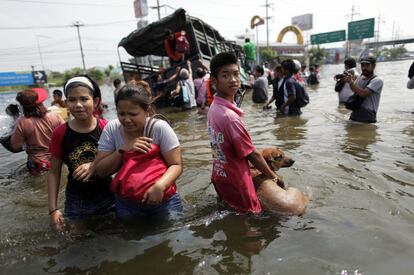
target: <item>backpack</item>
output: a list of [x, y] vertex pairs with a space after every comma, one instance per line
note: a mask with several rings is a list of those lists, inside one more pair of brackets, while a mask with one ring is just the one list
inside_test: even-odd
[[189, 104], [190, 102], [190, 93], [189, 89], [190, 89], [186, 83], [187, 82], [181, 81], [180, 80], [180, 84], [182, 96], [182, 100], [184, 104]]
[[187, 53], [189, 50], [190, 46], [188, 41], [186, 37], [181, 35], [176, 38], [176, 46], [175, 44], [176, 50], [180, 53]]
[[294, 84], [294, 85], [296, 92], [295, 106], [299, 108], [305, 107], [309, 102], [310, 101], [309, 96], [304, 86], [295, 79]]

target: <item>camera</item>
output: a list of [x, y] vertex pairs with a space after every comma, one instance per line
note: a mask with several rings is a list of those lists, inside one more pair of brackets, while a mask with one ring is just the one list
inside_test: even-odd
[[340, 81], [341, 80], [345, 77], [350, 75], [351, 74], [347, 71], [345, 71], [341, 74], [338, 74], [334, 76], [334, 78], [336, 81]]
[[342, 79], [346, 76], [343, 74], [338, 74], [334, 76], [334, 79], [337, 81], [343, 80]]

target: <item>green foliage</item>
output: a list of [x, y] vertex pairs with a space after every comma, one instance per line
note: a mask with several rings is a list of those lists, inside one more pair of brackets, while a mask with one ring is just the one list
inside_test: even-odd
[[49, 85], [54, 86], [63, 86], [64, 82], [64, 74], [60, 72], [56, 72], [52, 71], [47, 73], [47, 80], [49, 84]]
[[386, 48], [382, 49], [382, 51], [377, 54], [383, 56], [387, 59], [396, 59], [401, 58], [405, 56], [407, 52], [407, 50], [404, 45], [400, 46], [391, 48]]
[[88, 75], [93, 79], [101, 85], [104, 79], [104, 74], [101, 70], [94, 68], [92, 68], [87, 70], [87, 75]]
[[262, 48], [264, 49], [260, 49], [261, 60], [264, 62], [270, 62], [268, 63], [272, 66], [274, 66], [276, 62], [277, 54], [276, 52], [269, 48]]
[[321, 65], [325, 59], [328, 55], [328, 53], [324, 48], [320, 48], [319, 44], [318, 46], [312, 48], [308, 50], [309, 59], [309, 63], [312, 65]]
[[65, 82], [74, 76], [81, 74], [81, 68], [77, 67], [78, 68], [69, 69], [71, 70], [66, 70], [63, 75], [64, 79], [64, 83]]
[[112, 65], [108, 65], [108, 67], [104, 69], [104, 72], [106, 77], [110, 77], [112, 71], [114, 67]]
[[[87, 70], [86, 73], [88, 75], [93, 79], [100, 84], [102, 84], [104, 79], [104, 73], [100, 70], [96, 68], [91, 68]], [[64, 79], [64, 82], [77, 75], [83, 74], [81, 68], [72, 68], [74, 69], [66, 70], [63, 75]]]

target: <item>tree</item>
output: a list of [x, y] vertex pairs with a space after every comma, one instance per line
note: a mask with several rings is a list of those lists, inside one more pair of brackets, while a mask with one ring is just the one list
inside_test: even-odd
[[112, 65], [108, 65], [108, 67], [104, 69], [104, 72], [106, 77], [110, 77], [112, 71], [114, 67]]
[[77, 75], [81, 74], [81, 68], [77, 67], [78, 68], [74, 68], [69, 70], [65, 70], [64, 75], [64, 82], [65, 82], [71, 78]]
[[407, 50], [404, 45], [400, 46], [399, 46], [391, 48], [386, 48], [388, 47], [383, 48], [379, 54], [377, 55], [385, 57], [386, 60], [391, 60], [400, 58], [405, 56], [407, 52]]
[[87, 74], [93, 79], [100, 84], [103, 82], [104, 78], [104, 73], [100, 70], [96, 68], [91, 68], [87, 70]]
[[324, 48], [320, 48], [319, 44], [318, 46], [310, 48], [308, 52], [309, 57], [309, 61], [310, 65], [320, 65], [325, 59], [328, 55], [328, 53]]
[[267, 62], [272, 66], [276, 65], [275, 64], [275, 60], [277, 56], [277, 53], [273, 50], [269, 48], [265, 48], [260, 50], [261, 59], [263, 62]]

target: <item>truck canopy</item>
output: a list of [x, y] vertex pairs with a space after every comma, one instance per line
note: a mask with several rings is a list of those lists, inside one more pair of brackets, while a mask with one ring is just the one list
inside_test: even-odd
[[[205, 38], [197, 34], [197, 30], [207, 35], [203, 35], [212, 38], [210, 42], [211, 46], [218, 43], [224, 43], [225, 39], [212, 27], [199, 19], [188, 15], [184, 9], [180, 8], [175, 11], [174, 13], [148, 25], [141, 29], [134, 31], [120, 41], [117, 47], [122, 47], [132, 56], [137, 57], [141, 57], [149, 55], [162, 56], [167, 56], [163, 43], [166, 31], [170, 30], [174, 32], [178, 32], [182, 30], [186, 30], [191, 45], [195, 45], [194, 41], [195, 37], [199, 38]], [[192, 53], [194, 49], [194, 54], [197, 54], [197, 49], [192, 46]], [[208, 48], [205, 53], [205, 54], [209, 55]], [[203, 49], [200, 50], [204, 53]]]

